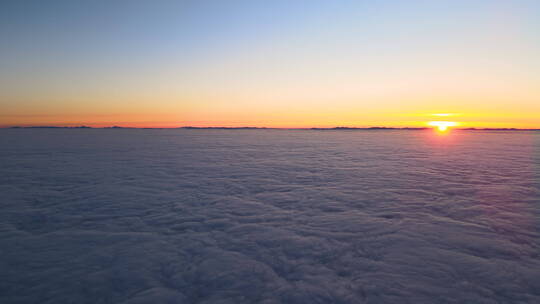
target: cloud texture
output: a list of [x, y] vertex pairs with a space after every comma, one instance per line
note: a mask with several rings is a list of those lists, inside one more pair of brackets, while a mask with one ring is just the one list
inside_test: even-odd
[[503, 132], [457, 131], [441, 138], [427, 131], [173, 130], [0, 130], [0, 276], [0, 303], [424, 303], [540, 303], [540, 134], [536, 132]]

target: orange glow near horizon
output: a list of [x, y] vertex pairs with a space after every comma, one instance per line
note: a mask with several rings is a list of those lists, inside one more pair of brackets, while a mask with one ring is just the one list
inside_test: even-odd
[[0, 128], [19, 126], [25, 127], [32, 126], [77, 126], [104, 127], [116, 126], [140, 128], [175, 128], [187, 126], [202, 127], [256, 127], [279, 128], [308, 128], [357, 127], [361, 128], [378, 127], [402, 128], [407, 127], [419, 128], [429, 126], [441, 132], [454, 128], [498, 128], [539, 129], [540, 125], [531, 120], [527, 122], [515, 121], [495, 121], [495, 119], [473, 119], [457, 121], [422, 120], [415, 117], [394, 117], [390, 115], [385, 116], [381, 114], [361, 117], [356, 120], [352, 117], [345, 116], [341, 119], [319, 119], [318, 114], [313, 117], [303, 117], [296, 115], [278, 117], [273, 115], [259, 118], [258, 116], [249, 117], [238, 115], [221, 118], [212, 115], [205, 120], [196, 117], [176, 118], [171, 115], [152, 115], [146, 116], [112, 116], [70, 116], [65, 118], [61, 116], [41, 117], [18, 117], [14, 119], [4, 120], [0, 119]]
[[[286, 1], [266, 1], [262, 4], [252, 4], [242, 1], [185, 4], [181, 1], [166, 1], [173, 6], [135, 3], [127, 15], [125, 6], [110, 5], [110, 9], [93, 9], [86, 12], [86, 5], [63, 6], [49, 5], [33, 11], [16, 5], [7, 8], [2, 29], [3, 43], [0, 50], [0, 127], [21, 126], [63, 126], [173, 128], [185, 126], [206, 127], [328, 128], [337, 127], [436, 128], [440, 130], [455, 128], [497, 128], [540, 129], [540, 69], [538, 52], [540, 48], [539, 1], [479, 1], [475, 6], [464, 0], [455, 0], [453, 5], [431, 3], [436, 1], [352, 1], [338, 5], [328, 0], [308, 5]], [[459, 121], [459, 125], [427, 125], [437, 121]], [[73, 18], [82, 12], [89, 13], [85, 18]]]
[[[403, 98], [403, 105], [399, 107], [398, 96], [389, 97], [379, 102], [356, 103], [351, 100], [337, 100], [330, 106], [326, 100], [309, 102], [307, 97], [294, 103], [283, 104], [283, 100], [276, 96], [274, 101], [266, 99], [235, 99], [217, 96], [213, 99], [209, 96], [204, 99], [189, 99], [176, 102], [170, 97], [160, 95], [152, 102], [150, 98], [142, 98], [130, 104], [123, 99], [117, 102], [94, 102], [89, 98], [83, 102], [75, 104], [65, 102], [61, 106], [51, 103], [41, 111], [37, 108], [30, 108], [17, 103], [7, 105], [0, 114], [0, 127], [21, 126], [74, 126], [107, 127], [112, 126], [150, 128], [174, 128], [186, 126], [205, 127], [251, 127], [290, 128], [375, 127], [436, 127], [443, 130], [443, 125], [436, 125], [439, 120], [448, 128], [499, 128], [540, 129], [540, 108], [531, 107], [531, 111], [521, 112], [503, 107], [491, 109], [485, 106], [472, 104], [466, 105], [452, 99], [434, 98], [413, 100], [409, 98]], [[443, 123], [459, 121], [459, 125]], [[405, 107], [411, 110], [402, 111]]]

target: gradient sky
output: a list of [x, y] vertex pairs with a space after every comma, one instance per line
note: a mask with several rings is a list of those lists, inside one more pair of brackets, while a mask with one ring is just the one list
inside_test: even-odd
[[[450, 120], [466, 127], [499, 127], [540, 128], [540, 1], [457, 1], [104, 1], [0, 1], [0, 126], [19, 125], [64, 125], [173, 127], [189, 125], [202, 126], [331, 127], [338, 126], [424, 126], [432, 120]], [[436, 116], [431, 114], [453, 114], [448, 116]]]

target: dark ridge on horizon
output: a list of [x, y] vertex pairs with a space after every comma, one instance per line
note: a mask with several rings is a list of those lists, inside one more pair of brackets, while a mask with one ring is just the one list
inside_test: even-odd
[[338, 127], [324, 128], [320, 128], [314, 127], [316, 128], [305, 128], [308, 130], [420, 130], [431, 129], [427, 127], [404, 127], [400, 128], [396, 127]]
[[[221, 126], [209, 127], [185, 126], [179, 127], [126, 127], [118, 126], [92, 127], [83, 125], [81, 126], [14, 126], [0, 127], [0, 128], [11, 129], [175, 129], [198, 130], [310, 130], [321, 131], [344, 130], [413, 130], [424, 130], [435, 129], [430, 127], [332, 127], [290, 128], [268, 127], [251, 127], [247, 126], [241, 127], [225, 127]], [[454, 130], [477, 131], [540, 131], [540, 129], [529, 128], [525, 129], [517, 128], [477, 128], [472, 127], [468, 128], [453, 128]]]
[[6, 128], [15, 129], [90, 129], [94, 127], [84, 126], [12, 126]]
[[225, 130], [232, 129], [282, 129], [280, 128], [276, 128], [258, 127], [251, 127], [247, 126], [243, 127], [218, 127], [220, 126], [212, 127], [204, 127], [188, 126], [184, 126], [182, 127], [178, 127], [175, 129], [227, 129]]

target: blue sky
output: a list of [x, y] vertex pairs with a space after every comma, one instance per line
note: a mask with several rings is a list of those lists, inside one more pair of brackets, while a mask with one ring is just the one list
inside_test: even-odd
[[[289, 124], [297, 120], [321, 120], [330, 106], [337, 112], [329, 123], [360, 124], [368, 117], [353, 118], [339, 113], [362, 111], [383, 120], [391, 116], [398, 106], [405, 105], [409, 112], [427, 111], [446, 112], [494, 113], [491, 120], [502, 119], [495, 114], [510, 109], [516, 101], [528, 112], [539, 113], [537, 103], [540, 93], [532, 86], [539, 80], [540, 26], [540, 4], [536, 1], [40, 1], [3, 1], [0, 10], [0, 59], [1, 101], [11, 122], [20, 115], [54, 116], [58, 123], [67, 115], [77, 116], [80, 122], [91, 122], [95, 115], [132, 115], [137, 122], [145, 119], [140, 114], [155, 108], [153, 116], [177, 113], [164, 119], [168, 122], [191, 122], [232, 124], [254, 122], [243, 119], [248, 116], [271, 124]], [[300, 117], [298, 113], [283, 121], [273, 123], [275, 118], [285, 113], [295, 113], [307, 108], [314, 109], [310, 119]], [[135, 122], [126, 117], [117, 117], [114, 122]], [[217, 121], [216, 116], [232, 118]]]

